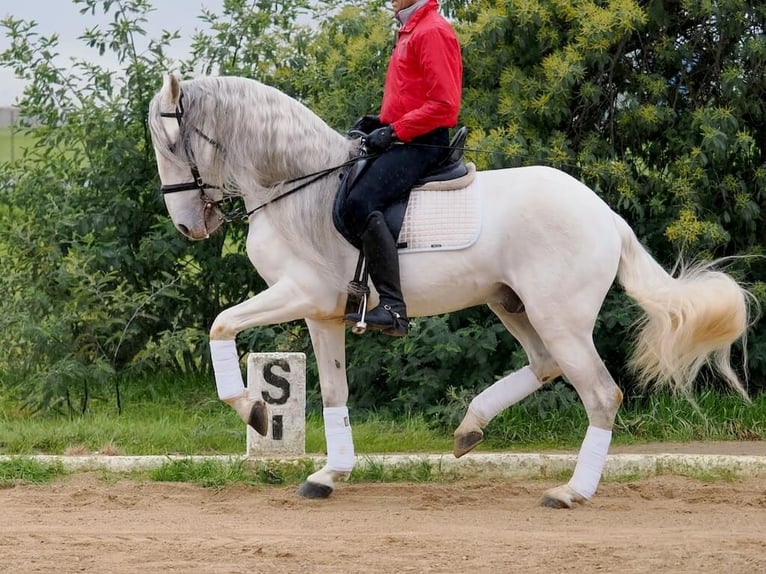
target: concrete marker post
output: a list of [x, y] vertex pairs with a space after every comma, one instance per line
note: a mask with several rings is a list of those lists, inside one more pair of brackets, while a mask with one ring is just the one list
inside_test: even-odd
[[267, 436], [263, 437], [247, 426], [247, 456], [281, 455], [300, 456], [305, 454], [306, 368], [306, 358], [304, 353], [250, 353], [247, 362], [247, 392], [250, 397], [265, 401], [269, 409], [269, 425]]

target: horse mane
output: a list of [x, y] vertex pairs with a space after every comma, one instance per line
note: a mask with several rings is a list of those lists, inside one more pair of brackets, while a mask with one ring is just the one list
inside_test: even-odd
[[[155, 148], [167, 158], [188, 165], [193, 156], [206, 183], [225, 189], [227, 193], [245, 197], [249, 208], [273, 199], [298, 184], [285, 184], [289, 180], [342, 164], [352, 156], [358, 143], [342, 136], [304, 105], [279, 90], [251, 79], [228, 76], [198, 78], [181, 82], [184, 112], [181, 138], [187, 143], [171, 149], [165, 139], [159, 115], [162, 91], [155, 96], [150, 106], [149, 123]], [[268, 206], [264, 210], [277, 230], [300, 254], [328, 271], [328, 279], [342, 287], [346, 284], [339, 264], [348, 245], [335, 229], [330, 213], [339, 178], [334, 173]], [[207, 137], [195, 137], [200, 131]], [[207, 138], [219, 144], [214, 147]]]

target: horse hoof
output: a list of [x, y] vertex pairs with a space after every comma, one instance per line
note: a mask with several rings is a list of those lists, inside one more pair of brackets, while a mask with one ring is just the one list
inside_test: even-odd
[[333, 488], [329, 486], [314, 482], [306, 481], [301, 484], [297, 490], [297, 494], [300, 496], [311, 499], [326, 499], [332, 494]]
[[477, 446], [483, 441], [483, 432], [480, 430], [475, 430], [455, 437], [453, 452], [455, 458], [459, 458], [469, 452]]
[[268, 409], [264, 401], [255, 401], [251, 409], [248, 421], [248, 425], [254, 429], [260, 436], [266, 436], [268, 431]]
[[567, 485], [563, 485], [548, 490], [544, 493], [543, 497], [540, 501], [540, 506], [557, 509], [571, 509], [577, 504], [585, 503], [587, 500]]
[[554, 497], [548, 495], [544, 495], [538, 504], [542, 507], [550, 508], [555, 509], [568, 509], [573, 508], [564, 501]]

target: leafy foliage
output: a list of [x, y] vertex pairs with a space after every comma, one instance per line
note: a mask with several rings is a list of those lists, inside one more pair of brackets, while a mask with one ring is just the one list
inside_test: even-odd
[[[245, 225], [233, 225], [206, 242], [191, 244], [174, 231], [163, 208], [145, 119], [148, 102], [169, 68], [192, 74], [240, 74], [269, 83], [304, 102], [338, 130], [345, 130], [358, 115], [377, 111], [395, 28], [383, 1], [226, 0], [219, 15], [203, 9], [189, 60], [172, 63], [166, 52], [180, 34], [171, 30], [146, 42], [143, 26], [151, 8], [149, 0], [73, 0], [84, 12], [112, 15], [111, 24], [87, 30], [81, 38], [98, 56], [62, 67], [57, 61], [58, 38], [39, 36], [34, 23], [7, 17], [0, 22], [12, 44], [0, 61], [30, 83], [20, 104], [36, 143], [22, 158], [0, 170], [0, 289], [0, 380], [15, 385], [33, 407], [83, 412], [92, 398], [119, 397], [119, 382], [129, 373], [162, 369], [206, 372], [206, 328], [223, 307], [244, 300], [264, 287], [244, 255]], [[681, 252], [688, 258], [762, 254], [766, 231], [761, 214], [765, 201], [766, 4], [741, 0], [696, 3], [683, 1], [444, 0], [444, 11], [453, 19], [464, 50], [464, 102], [460, 121], [471, 128], [467, 156], [483, 169], [540, 163], [556, 166], [585, 181], [629, 222], [662, 264], [672, 266]], [[410, 338], [393, 341], [376, 336], [351, 339], [347, 351], [353, 405], [361, 409], [426, 410], [442, 421], [450, 420], [469, 396], [525, 361], [523, 353], [486, 309], [475, 309], [420, 321]], [[596, 329], [596, 342], [610, 370], [629, 391], [631, 378], [622, 370], [630, 344], [625, 334], [638, 313], [618, 288], [608, 295]], [[240, 350], [311, 350], [304, 324], [257, 328], [240, 336]], [[766, 300], [763, 259], [749, 256], [732, 260], [729, 271], [748, 284], [760, 302]], [[763, 327], [755, 325], [748, 344], [752, 389], [763, 389], [766, 361]], [[572, 391], [562, 385], [538, 404], [541, 414], [566, 403]], [[310, 366], [311, 405], [319, 407], [315, 370]], [[98, 62], [108, 51], [118, 59], [118, 71]]]
[[89, 30], [82, 39], [101, 54], [112, 50], [122, 67], [121, 75], [92, 62], [78, 61], [68, 68], [55, 65], [57, 38], [38, 36], [33, 23], [6, 18], [2, 23], [13, 44], [0, 57], [0, 63], [13, 66], [19, 76], [30, 81], [21, 104], [24, 117], [35, 119], [30, 128], [37, 142], [20, 161], [4, 166], [1, 185], [7, 223], [0, 232], [3, 256], [0, 262], [0, 283], [6, 296], [0, 304], [0, 361], [7, 380], [16, 382], [32, 408], [62, 408], [71, 412], [83, 412], [93, 397], [108, 397], [111, 383], [119, 407], [119, 378], [132, 369], [169, 368], [200, 370], [200, 333], [223, 307], [264, 286], [247, 262], [240, 242], [223, 234], [206, 244], [192, 245], [177, 234], [167, 218], [157, 192], [158, 180], [145, 120], [148, 103], [166, 69], [165, 49], [177, 34], [168, 33], [139, 54], [137, 44], [150, 4], [142, 0], [118, 3], [81, 0], [82, 11], [115, 12], [113, 24], [105, 30]]

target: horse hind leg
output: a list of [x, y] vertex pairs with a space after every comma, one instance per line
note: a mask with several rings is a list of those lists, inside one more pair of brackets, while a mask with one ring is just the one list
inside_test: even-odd
[[540, 505], [553, 508], [570, 508], [579, 503], [584, 503], [594, 495], [599, 484], [611, 440], [611, 431], [617, 411], [622, 401], [622, 393], [612, 378], [602, 361], [589, 334], [577, 335], [573, 333], [564, 336], [559, 332], [547, 345], [553, 356], [563, 368], [564, 375], [577, 392], [585, 407], [589, 421], [589, 426], [579, 452], [573, 475], [567, 484], [550, 489], [545, 492]]
[[562, 373], [524, 312], [511, 313], [502, 304], [490, 304], [489, 307], [498, 317], [511, 334], [520, 342], [530, 361], [529, 365], [502, 378], [483, 391], [472, 400], [462, 421], [454, 433], [454, 442], [453, 453], [456, 458], [463, 456], [483, 441], [484, 435], [483, 430], [494, 416], [533, 393], [545, 383], [555, 378]]

